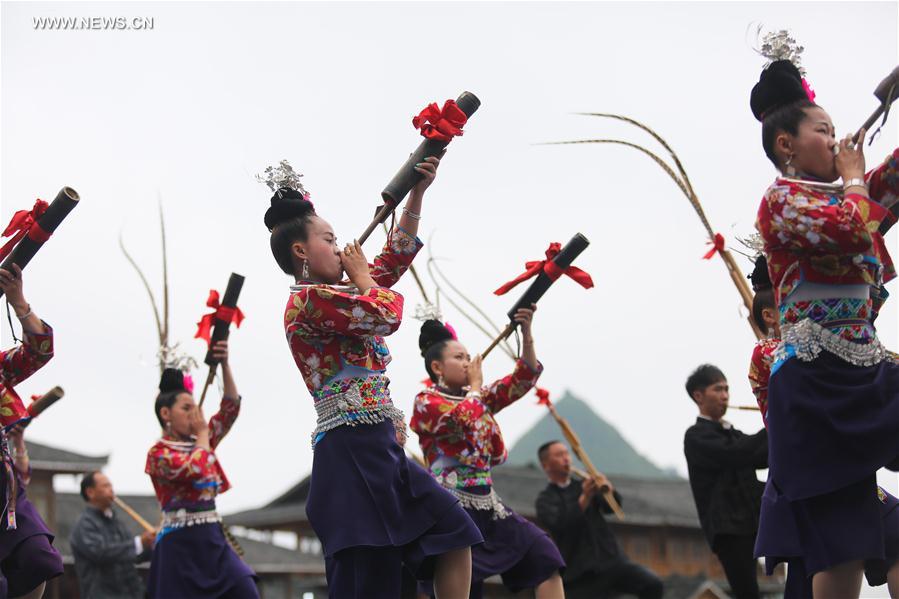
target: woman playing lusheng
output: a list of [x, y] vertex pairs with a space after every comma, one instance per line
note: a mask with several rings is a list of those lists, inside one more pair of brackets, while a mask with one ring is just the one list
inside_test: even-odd
[[255, 574], [238, 556], [227, 542], [215, 504], [216, 496], [230, 489], [230, 484], [214, 452], [237, 418], [241, 401], [228, 360], [227, 341], [219, 341], [213, 348], [213, 356], [221, 362], [224, 387], [220, 409], [207, 423], [192, 395], [192, 385], [186, 385], [182, 370], [167, 368], [162, 374], [155, 410], [164, 435], [148, 452], [146, 466], [163, 513], [163, 521], [153, 552], [148, 584], [150, 598], [254, 599], [259, 597], [255, 582]]
[[566, 566], [556, 546], [545, 532], [504, 505], [492, 488], [491, 467], [503, 463], [507, 457], [507, 450], [495, 415], [528, 392], [535, 384], [543, 369], [536, 356], [531, 328], [533, 309], [520, 309], [513, 319], [521, 325], [523, 340], [522, 354], [511, 374], [485, 387], [483, 381], [481, 356], [471, 358], [452, 330], [435, 320], [428, 320], [422, 325], [419, 343], [431, 384], [416, 396], [411, 427], [417, 434], [432, 475], [459, 499], [484, 536], [485, 542], [472, 548], [472, 598], [481, 598], [484, 579], [500, 574], [506, 587], [513, 592], [533, 587], [538, 598], [559, 598], [564, 596], [560, 570]]
[[[24, 339], [21, 344], [10, 350], [0, 352], [0, 464], [0, 505], [4, 506], [0, 520], [0, 599], [20, 597], [30, 599], [41, 599], [47, 581], [63, 574], [63, 560], [52, 544], [54, 537], [27, 496], [25, 488], [30, 474], [22, 431], [30, 417], [14, 387], [46, 364], [53, 356], [53, 332], [50, 326], [37, 317], [24, 297], [22, 270], [14, 264], [11, 272], [0, 268], [0, 287], [21, 323]], [[7, 442], [9, 436], [16, 454], [10, 454]]]
[[[423, 195], [436, 173], [438, 158], [429, 158], [415, 167], [424, 178], [412, 191], [397, 227], [390, 232], [383, 251], [370, 266], [357, 242], [340, 248], [331, 226], [315, 212], [301, 185], [279, 181], [264, 222], [271, 232], [271, 251], [282, 270], [296, 279], [283, 317], [289, 346], [315, 404], [318, 418], [313, 438], [314, 456], [307, 510], [309, 520], [324, 549], [329, 596], [336, 599], [394, 599], [400, 595], [403, 564], [419, 579], [434, 579], [438, 597], [456, 599], [468, 595], [471, 572], [470, 546], [483, 540], [476, 527], [452, 495], [444, 490], [420, 466], [409, 462], [396, 439], [395, 422], [402, 422], [403, 414], [391, 403], [385, 371], [391, 358], [383, 337], [397, 331], [402, 318], [403, 296], [390, 289], [409, 266], [422, 245], [416, 236]], [[344, 271], [353, 285], [338, 285]]]
[[864, 560], [885, 560], [884, 524], [876, 491], [876, 470], [899, 467], [899, 368], [877, 339], [871, 318], [883, 295], [870, 293], [896, 275], [880, 231], [893, 222], [899, 188], [899, 149], [874, 171], [865, 174], [862, 133], [856, 146], [848, 136], [838, 143], [829, 114], [813, 102], [813, 95], [795, 65], [785, 60], [777, 60], [764, 71], [750, 98], [753, 113], [762, 123], [763, 148], [782, 175], [767, 190], [758, 212], [757, 227], [761, 235], [782, 335], [771, 365], [767, 410], [770, 467], [767, 497], [777, 496], [778, 502], [763, 502], [756, 552], [769, 557], [800, 555], [816, 598], [845, 598], [859, 595]]

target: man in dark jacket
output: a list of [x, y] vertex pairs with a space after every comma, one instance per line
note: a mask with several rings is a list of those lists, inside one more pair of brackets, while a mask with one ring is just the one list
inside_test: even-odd
[[81, 483], [81, 493], [88, 505], [75, 524], [70, 540], [75, 559], [75, 567], [82, 599], [142, 599], [145, 595], [143, 583], [135, 567], [136, 563], [149, 560], [155, 533], [147, 532], [139, 536], [133, 536], [117, 518], [112, 506], [115, 497], [109, 480], [104, 474], [95, 471], [85, 475]]
[[538, 454], [541, 464], [550, 482], [537, 498], [537, 522], [549, 531], [567, 564], [563, 577], [567, 599], [595, 599], [625, 593], [635, 594], [641, 599], [660, 599], [664, 593], [661, 580], [648, 570], [628, 560], [622, 553], [603, 515], [613, 513], [610, 507], [599, 491], [599, 486], [608, 486], [617, 501], [621, 504], [621, 497], [604, 475], [599, 481], [591, 479], [584, 481], [570, 479], [571, 461], [567, 447], [559, 441], [551, 441], [539, 447]]
[[712, 550], [720, 559], [735, 599], [758, 599], [757, 560], [752, 556], [758, 527], [760, 506], [764, 485], [757, 479], [756, 470], [767, 468], [767, 432], [764, 428], [751, 437], [739, 431], [723, 418], [728, 406], [729, 390], [726, 378], [719, 369], [711, 365], [702, 365], [690, 375], [686, 383], [687, 393], [698, 406], [699, 415], [695, 423], [685, 432], [684, 447], [691, 487], [702, 528]]

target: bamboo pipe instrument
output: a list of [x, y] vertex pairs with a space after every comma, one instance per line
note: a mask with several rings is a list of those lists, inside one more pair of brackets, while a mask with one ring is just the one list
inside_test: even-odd
[[[451, 142], [433, 138], [425, 138], [390, 181], [381, 193], [383, 204], [378, 210], [372, 220], [358, 239], [360, 245], [364, 244], [379, 223], [383, 223], [396, 209], [406, 196], [423, 176], [414, 170], [415, 165], [421, 162], [428, 157], [440, 157], [447, 146]], [[473, 93], [465, 91], [457, 98], [456, 105], [465, 114], [466, 119], [471, 117], [480, 105], [480, 101]]]
[[[572, 450], [578, 458], [584, 465], [589, 473], [588, 478], [599, 479], [601, 474], [591, 461], [584, 450], [578, 436], [563, 417], [558, 414], [554, 405], [548, 402], [547, 407], [552, 415], [559, 425]], [[619, 520], [624, 520], [624, 513], [620, 506], [609, 489], [602, 494]]]
[[[624, 514], [622, 509], [618, 503], [610, 489], [607, 485], [601, 485], [600, 491], [610, 507], [620, 521], [624, 519]], [[585, 480], [593, 478], [595, 481], [595, 477], [591, 477], [588, 473], [575, 467], [571, 467], [571, 471], [578, 476]]]
[[156, 529], [148, 522], [135, 510], [116, 495], [114, 498], [114, 503], [131, 517], [147, 532], [156, 532]]
[[899, 65], [877, 86], [874, 94], [881, 102], [877, 109], [873, 112], [855, 134], [852, 139], [853, 144], [858, 143], [862, 128], [867, 131], [877, 120], [882, 115], [888, 110], [892, 102], [896, 100], [897, 96], [897, 85], [899, 85]]

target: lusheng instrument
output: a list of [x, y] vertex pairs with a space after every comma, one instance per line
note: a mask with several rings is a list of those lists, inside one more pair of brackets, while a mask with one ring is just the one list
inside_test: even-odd
[[428, 157], [440, 157], [454, 135], [461, 135], [461, 128], [480, 106], [480, 100], [473, 94], [466, 91], [461, 94], [455, 102], [447, 101], [442, 111], [434, 103], [427, 108], [412, 122], [419, 128], [418, 121], [429, 115], [431, 124], [422, 127], [422, 133], [425, 138], [390, 181], [381, 193], [383, 202], [369, 225], [358, 239], [359, 243], [363, 244], [379, 224], [385, 222], [416, 184], [422, 179], [422, 175], [414, 170], [414, 166]]
[[35, 418], [53, 404], [64, 396], [64, 391], [60, 386], [56, 386], [42, 396], [38, 397], [28, 406], [27, 411], [31, 418]]
[[[623, 521], [624, 517], [624, 514], [622, 509], [615, 498], [608, 485], [600, 485], [599, 490], [618, 519]], [[576, 475], [585, 480], [596, 477], [591, 477], [588, 473], [573, 466], [570, 470]]]
[[[41, 200], [37, 201], [31, 211], [17, 211], [2, 235], [14, 237], [0, 251], [0, 257], [5, 257], [0, 268], [12, 272], [11, 264], [15, 264], [23, 270], [69, 213], [78, 203], [80, 198], [77, 192], [69, 187], [63, 187], [49, 205]], [[0, 297], [4, 294], [0, 289]]]
[[119, 508], [120, 508], [132, 518], [147, 532], [156, 532], [156, 528], [154, 527], [148, 522], [135, 510], [124, 501], [117, 496], [115, 496], [114, 501]]
[[875, 97], [881, 102], [877, 109], [868, 118], [852, 138], [852, 143], [857, 143], [862, 129], [868, 131], [874, 124], [881, 115], [883, 115], [883, 120], [881, 126], [885, 123], [892, 103], [894, 102], [899, 94], [899, 65], [877, 86], [874, 92]]
[[551, 244], [550, 249], [546, 252], [547, 260], [526, 263], [527, 272], [496, 290], [495, 294], [502, 295], [519, 283], [536, 274], [536, 278], [522, 296], [507, 313], [510, 321], [506, 327], [492, 342], [482, 355], [484, 358], [501, 342], [510, 336], [518, 325], [513, 319], [517, 311], [522, 308], [528, 308], [539, 301], [553, 283], [564, 274], [569, 275], [587, 289], [593, 286], [592, 280], [588, 274], [571, 266], [573, 262], [588, 246], [590, 242], [584, 235], [578, 233], [563, 247], [558, 250], [559, 244]]
[[207, 315], [215, 317], [208, 350], [204, 361], [209, 367], [209, 372], [200, 397], [199, 407], [202, 407], [208, 389], [214, 380], [219, 361], [213, 356], [213, 348], [218, 341], [228, 340], [231, 322], [239, 323], [243, 316], [237, 307], [237, 303], [245, 278], [239, 274], [231, 273], [221, 304], [217, 305], [217, 294], [212, 294], [206, 304], [216, 308], [214, 315]]
[[[549, 411], [560, 427], [573, 452], [586, 468], [589, 474], [572, 467], [573, 472], [584, 479], [591, 478], [595, 480], [601, 479], [602, 475], [589, 458], [584, 450], [580, 440], [565, 418], [558, 413], [550, 399], [548, 390], [537, 387], [536, 392], [539, 399], [538, 403], [546, 406]], [[600, 491], [613, 512], [619, 520], [624, 520], [624, 513], [608, 486], [602, 485]]]

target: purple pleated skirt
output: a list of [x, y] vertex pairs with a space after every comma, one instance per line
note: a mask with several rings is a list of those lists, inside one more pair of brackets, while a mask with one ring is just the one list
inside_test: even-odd
[[[493, 518], [493, 510], [465, 509], [484, 537], [484, 543], [472, 547], [472, 590], [476, 591], [484, 580], [495, 575], [500, 575], [505, 586], [513, 593], [525, 589], [534, 588], [549, 578], [555, 573], [564, 571], [565, 563], [557, 547], [547, 533], [506, 506], [508, 514], [505, 518]], [[431, 582], [424, 582], [419, 587], [422, 592], [434, 596]], [[466, 490], [478, 494], [488, 494], [491, 487], [476, 487]], [[473, 592], [471, 597], [480, 596], [478, 592]]]
[[823, 495], [853, 485], [886, 466], [894, 470], [899, 457], [899, 364], [888, 359], [875, 366], [863, 367], [852, 365], [823, 350], [816, 359], [806, 362], [796, 358], [789, 359], [774, 371], [770, 379], [767, 417], [769, 438], [769, 475], [783, 494], [791, 501]]
[[809, 576], [845, 561], [861, 559], [873, 564], [888, 560], [885, 512], [877, 493], [876, 471], [882, 467], [894, 467], [899, 453], [899, 365], [890, 360], [870, 367], [854, 366], [823, 350], [817, 359], [807, 362], [794, 358], [785, 361], [772, 375], [769, 386], [768, 430], [769, 434], [769, 479], [763, 496], [755, 555], [765, 556], [769, 573], [778, 562], [801, 560], [801, 569]]
[[[207, 523], [193, 526], [188, 526], [166, 533], [158, 539], [153, 551], [148, 583], [148, 594], [151, 599], [211, 599], [233, 595], [232, 590], [239, 586], [245, 586], [247, 576], [255, 579], [255, 573], [234, 551], [228, 543], [219, 523]], [[249, 595], [246, 599], [252, 599], [253, 595]]]
[[[8, 531], [4, 510], [0, 530], [0, 599], [23, 595], [38, 587], [41, 583], [63, 574], [63, 565], [61, 556], [51, 544], [54, 538], [34, 506], [27, 498], [24, 486], [19, 480], [16, 508], [16, 528]], [[6, 497], [7, 485], [5, 474], [0, 469], [0, 498]], [[4, 502], [0, 499], [0, 507]]]
[[444, 489], [420, 466], [407, 460], [404, 451], [396, 441], [394, 423], [385, 421], [377, 424], [338, 427], [327, 432], [316, 445], [306, 511], [311, 525], [322, 544], [325, 558], [339, 558], [338, 551], [355, 547], [385, 547], [402, 548], [402, 562], [419, 579], [431, 577], [434, 557], [449, 551], [471, 546], [483, 541], [480, 533], [453, 495]]

